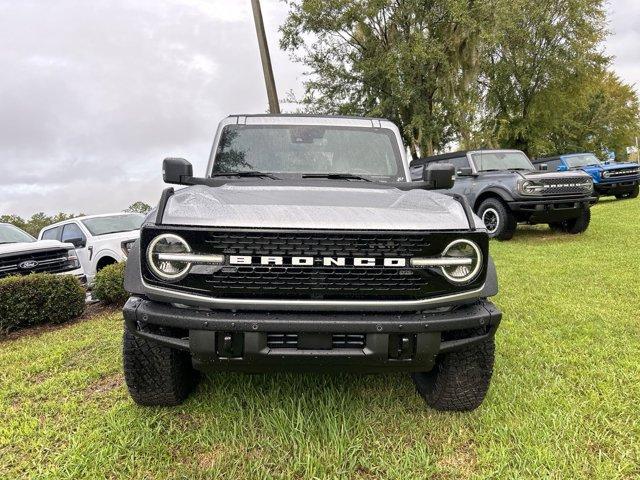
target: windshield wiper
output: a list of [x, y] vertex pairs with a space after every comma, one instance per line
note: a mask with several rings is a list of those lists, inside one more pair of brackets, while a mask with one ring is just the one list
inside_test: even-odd
[[255, 171], [235, 171], [231, 172], [217, 172], [212, 174], [211, 177], [229, 176], [244, 177], [263, 177], [272, 179], [276, 180], [280, 180], [280, 178], [272, 174], [263, 172]]
[[357, 175], [345, 173], [310, 173], [306, 174], [302, 174], [302, 178], [321, 178], [343, 180], [358, 180], [367, 182], [371, 182], [371, 180], [365, 177]]

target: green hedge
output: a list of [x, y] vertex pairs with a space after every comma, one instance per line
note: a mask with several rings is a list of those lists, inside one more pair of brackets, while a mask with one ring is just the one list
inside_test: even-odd
[[124, 289], [124, 274], [126, 263], [122, 262], [109, 265], [103, 268], [96, 274], [93, 289], [93, 296], [107, 304], [122, 304], [128, 299], [129, 295]]
[[56, 324], [68, 321], [81, 315], [84, 309], [86, 294], [78, 279], [70, 275], [33, 274], [25, 276], [13, 276], [0, 279], [0, 335], [16, 329], [48, 323]]

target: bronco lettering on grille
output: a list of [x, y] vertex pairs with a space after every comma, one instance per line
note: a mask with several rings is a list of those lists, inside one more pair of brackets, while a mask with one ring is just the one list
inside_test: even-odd
[[375, 266], [394, 267], [404, 267], [408, 264], [405, 258], [389, 258], [355, 257], [351, 258], [343, 257], [321, 257], [299, 256], [290, 257], [274, 256], [258, 256], [260, 257], [231, 255], [228, 262], [232, 265], [275, 265], [300, 266], [302, 267], [320, 265], [327, 267], [342, 266], [367, 267]]

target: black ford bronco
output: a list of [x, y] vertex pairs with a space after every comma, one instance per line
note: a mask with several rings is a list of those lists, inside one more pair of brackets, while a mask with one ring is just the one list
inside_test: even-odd
[[270, 115], [236, 115], [222, 120], [216, 135], [205, 178], [194, 177], [190, 163], [181, 159], [165, 159], [163, 166], [164, 182], [188, 186], [179, 190], [165, 189], [156, 209], [148, 217], [128, 258], [125, 287], [132, 295], [124, 307], [124, 367], [126, 383], [133, 400], [142, 405], [176, 405], [184, 400], [196, 383], [197, 371], [227, 370], [253, 372], [293, 369], [370, 372], [411, 371], [417, 390], [431, 407], [443, 410], [472, 410], [482, 402], [491, 380], [494, 361], [494, 336], [502, 314], [487, 298], [497, 294], [496, 271], [488, 250], [488, 234], [463, 197], [430, 191], [452, 186], [454, 171], [452, 165], [435, 165], [424, 170], [421, 180], [412, 183], [399, 130], [389, 120], [365, 118]]
[[598, 200], [593, 194], [593, 182], [590, 176], [582, 171], [560, 172], [550, 172], [538, 171], [524, 153], [518, 150], [478, 150], [455, 152], [432, 156], [414, 161], [411, 165], [411, 175], [419, 179], [425, 166], [440, 163], [453, 164], [456, 170], [456, 181], [451, 191], [465, 196], [473, 209], [483, 221], [490, 236], [502, 240], [512, 239], [518, 223], [547, 224], [554, 230], [567, 233], [576, 234], [586, 231], [590, 222], [590, 205]]

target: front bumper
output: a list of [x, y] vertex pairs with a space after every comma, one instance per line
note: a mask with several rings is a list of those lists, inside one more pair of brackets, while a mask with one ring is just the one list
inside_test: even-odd
[[[494, 334], [500, 322], [502, 314], [490, 301], [483, 300], [449, 309], [407, 313], [291, 312], [237, 312], [180, 307], [148, 300], [142, 297], [131, 297], [125, 305], [123, 314], [127, 328], [136, 335], [170, 347], [190, 352], [194, 367], [200, 370], [228, 370], [257, 372], [283, 369], [294, 370], [411, 371], [428, 371], [433, 367], [436, 355], [460, 349], [485, 340]], [[335, 346], [335, 337], [361, 338], [362, 344], [354, 347], [350, 345]], [[286, 334], [290, 334], [288, 338], [296, 338], [294, 346], [274, 346], [272, 338], [282, 338]]]
[[623, 179], [611, 182], [606, 182], [594, 183], [594, 188], [596, 192], [600, 195], [610, 195], [623, 194], [632, 191], [635, 186], [639, 184], [639, 179], [623, 180]]
[[77, 268], [77, 269], [69, 271], [57, 273], [54, 275], [71, 275], [77, 278], [83, 286], [87, 286], [87, 278], [82, 267]]
[[598, 199], [594, 196], [588, 197], [569, 198], [563, 197], [547, 197], [523, 200], [518, 200], [507, 203], [511, 210], [523, 220], [533, 223], [544, 223], [555, 222], [575, 218], [580, 210], [596, 203]]

